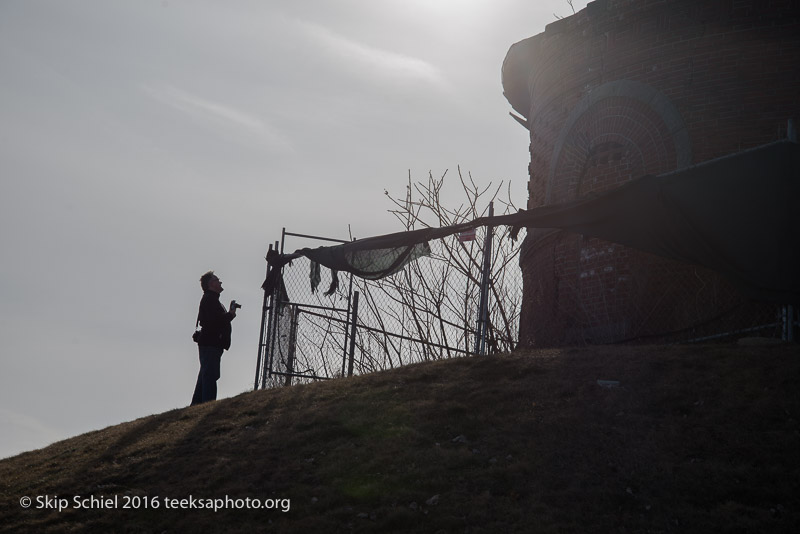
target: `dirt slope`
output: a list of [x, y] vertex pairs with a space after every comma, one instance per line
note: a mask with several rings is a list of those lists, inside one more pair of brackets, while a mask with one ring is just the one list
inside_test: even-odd
[[[0, 531], [5, 532], [487, 532], [800, 532], [800, 347], [750, 347], [711, 345], [670, 347], [588, 347], [426, 363], [368, 376], [245, 394], [206, 405], [159, 414], [69, 439], [48, 447], [0, 461]], [[29, 509], [20, 504], [25, 496], [32, 500]]]

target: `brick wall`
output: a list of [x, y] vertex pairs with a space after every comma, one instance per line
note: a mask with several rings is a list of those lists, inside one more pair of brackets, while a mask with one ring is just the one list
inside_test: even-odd
[[[529, 207], [544, 206], [606, 191], [645, 174], [660, 174], [786, 137], [787, 119], [800, 117], [800, 2], [755, 0], [597, 0], [577, 14], [549, 25], [545, 32], [512, 46], [503, 68], [503, 82], [509, 102], [526, 119], [530, 133]], [[733, 328], [723, 320], [734, 316], [738, 326], [769, 319], [770, 308], [746, 302], [727, 282], [708, 270], [666, 260], [597, 239], [542, 229], [529, 231], [521, 258], [525, 286], [521, 328], [521, 344], [538, 346], [611, 341], [660, 335], [707, 323], [722, 315], [714, 329]]]

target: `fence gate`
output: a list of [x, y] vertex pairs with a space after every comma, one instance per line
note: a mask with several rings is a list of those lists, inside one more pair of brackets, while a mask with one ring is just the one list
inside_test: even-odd
[[[350, 329], [352, 290], [352, 275], [348, 275], [346, 298], [337, 299], [339, 306], [333, 305], [321, 298], [318, 292], [311, 292], [309, 278], [285, 277], [282, 270], [273, 293], [269, 294], [265, 291], [254, 389], [290, 385], [295, 381], [306, 381], [334, 378], [344, 373]], [[287, 237], [292, 238], [340, 243], [347, 243], [343, 240], [287, 232], [284, 227], [280, 241], [269, 247], [284, 254]], [[310, 272], [310, 261], [302, 256], [292, 261], [290, 268], [292, 272]], [[331, 358], [336, 354], [341, 354], [341, 361], [335, 361]]]

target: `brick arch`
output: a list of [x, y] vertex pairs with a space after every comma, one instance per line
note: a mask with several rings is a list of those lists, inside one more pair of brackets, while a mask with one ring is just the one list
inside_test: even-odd
[[578, 197], [611, 189], [644, 174], [659, 174], [691, 165], [691, 150], [688, 132], [679, 112], [667, 97], [651, 86], [629, 80], [618, 80], [602, 85], [585, 96], [570, 113], [554, 145], [544, 203], [549, 204], [571, 200]]

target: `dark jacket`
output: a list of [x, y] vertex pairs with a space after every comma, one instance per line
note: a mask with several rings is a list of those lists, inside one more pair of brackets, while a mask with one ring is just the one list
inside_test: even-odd
[[201, 329], [197, 344], [205, 346], [211, 346], [227, 350], [231, 344], [231, 322], [233, 318], [232, 314], [226, 310], [219, 300], [220, 295], [214, 291], [206, 290], [200, 302], [198, 318]]

